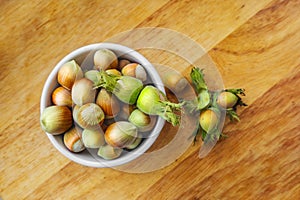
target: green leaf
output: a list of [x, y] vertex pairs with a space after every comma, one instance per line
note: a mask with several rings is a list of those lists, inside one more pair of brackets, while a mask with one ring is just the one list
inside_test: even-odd
[[202, 130], [201, 137], [203, 141], [204, 141], [207, 135], [207, 132], [202, 129], [200, 130]]
[[229, 136], [225, 134], [221, 133], [220, 137], [221, 135], [221, 138], [228, 138]]
[[201, 91], [202, 90], [207, 90], [208, 88], [205, 82], [204, 78], [203, 69], [201, 71], [199, 68], [195, 67], [193, 67], [191, 71], [190, 75], [192, 82], [195, 87], [197, 93], [199, 94]]
[[183, 103], [184, 110], [187, 111], [188, 114], [192, 114], [196, 113], [197, 110], [198, 112], [198, 99], [196, 98], [192, 100], [185, 100], [181, 103]]
[[226, 109], [226, 113], [229, 117], [231, 121], [237, 120], [235, 121], [240, 121], [240, 119], [237, 113], [231, 108], [230, 109]]
[[243, 96], [245, 96], [245, 92], [244, 94], [245, 90], [246, 89], [240, 88], [235, 88], [231, 89], [225, 89], [225, 91], [230, 92], [236, 95], [240, 95], [239, 94]]
[[202, 158], [206, 156], [211, 150], [217, 142], [222, 134], [221, 131], [217, 128], [207, 133], [206, 134], [205, 139], [204, 137], [204, 142], [199, 152], [199, 157]]
[[194, 146], [197, 141], [197, 136], [200, 135], [202, 130], [200, 126], [198, 125], [196, 129], [194, 130], [192, 134], [189, 138], [190, 140], [192, 136], [193, 138], [193, 144]]
[[93, 88], [98, 88], [103, 87], [110, 92], [113, 92], [115, 89], [117, 82], [120, 78], [120, 77], [110, 74], [108, 74], [104, 71], [99, 71], [99, 73], [97, 75], [97, 81], [94, 83], [95, 87]]

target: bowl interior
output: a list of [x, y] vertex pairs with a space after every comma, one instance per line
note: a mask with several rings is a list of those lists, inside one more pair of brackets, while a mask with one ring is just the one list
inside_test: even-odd
[[[151, 83], [155, 85], [158, 89], [165, 93], [164, 87], [160, 77], [156, 70], [146, 58], [139, 53], [127, 47], [120, 45], [112, 43], [99, 43], [82, 47], [72, 52], [66, 56], [57, 64], [48, 77], [44, 86], [41, 98], [40, 110], [42, 114], [42, 111], [48, 106], [52, 105], [51, 99], [51, 95], [54, 89], [59, 85], [57, 81], [57, 75], [58, 71], [63, 64], [69, 61], [74, 59], [80, 65], [85, 64], [89, 64], [85, 62], [92, 62], [92, 60], [88, 57], [94, 54], [92, 53], [95, 51], [102, 48], [106, 48], [111, 50], [118, 56], [138, 63], [142, 65], [146, 70]], [[164, 125], [165, 121], [159, 117], [157, 121], [155, 126], [151, 132], [148, 138], [145, 138], [141, 144], [135, 149], [131, 151], [123, 151], [122, 155], [118, 158], [113, 160], [107, 160], [100, 158], [97, 154], [98, 149], [93, 150], [86, 150], [80, 153], [75, 153], [71, 152], [67, 149], [63, 143], [62, 139], [62, 135], [54, 136], [47, 133], [48, 137], [54, 146], [65, 156], [73, 161], [86, 166], [95, 167], [112, 167], [121, 165], [129, 162], [133, 160], [143, 154], [154, 143], [162, 129]]]

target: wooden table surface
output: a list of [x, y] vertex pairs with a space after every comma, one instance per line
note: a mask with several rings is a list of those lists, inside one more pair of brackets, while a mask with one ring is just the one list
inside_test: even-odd
[[[1, 119], [0, 124], [1, 159], [0, 166], [0, 195], [3, 200], [14, 199], [300, 199], [300, 103], [299, 99], [300, 95], [300, 0], [200, 0], [114, 1], [67, 0], [57, 1], [40, 1], [0, 0], [0, 68], [1, 95], [0, 100]], [[44, 82], [56, 63], [74, 49], [88, 44], [102, 42], [122, 32], [142, 27], [156, 27], [167, 28], [185, 35], [204, 47], [215, 63], [222, 77], [226, 88], [237, 87], [245, 87], [247, 95], [244, 100], [249, 106], [238, 110], [242, 121], [238, 123], [226, 123], [224, 131], [230, 137], [219, 142], [206, 158], [198, 159], [199, 143], [190, 146], [187, 151], [174, 162], [164, 168], [147, 173], [128, 173], [108, 168], [99, 169], [82, 166], [67, 159], [54, 148], [39, 124], [40, 98]], [[157, 61], [171, 63], [168, 59], [162, 56]], [[180, 65], [171, 66], [180, 72]]]

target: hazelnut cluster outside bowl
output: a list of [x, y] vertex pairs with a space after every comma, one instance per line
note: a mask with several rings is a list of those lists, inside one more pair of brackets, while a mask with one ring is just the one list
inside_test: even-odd
[[[66, 55], [53, 69], [47, 79], [43, 88], [40, 105], [41, 115], [44, 109], [52, 105], [51, 96], [52, 92], [59, 86], [57, 79], [57, 75], [60, 68], [66, 63], [72, 60], [74, 60], [80, 65], [84, 62], [88, 61], [90, 54], [100, 49], [108, 49], [114, 52], [119, 57], [138, 63], [144, 67], [147, 73], [149, 80], [156, 88], [165, 93], [164, 87], [161, 79], [155, 68], [152, 65], [145, 57], [136, 51], [128, 47], [119, 44], [109, 43], [98, 43], [81, 47]], [[74, 153], [68, 150], [63, 142], [62, 135], [54, 135], [46, 133], [49, 139], [53, 145], [58, 151], [71, 160], [82, 165], [99, 168], [119, 166], [127, 163], [142, 155], [148, 150], [155, 141], [163, 128], [165, 120], [160, 117], [159, 116], [154, 127], [149, 134], [137, 148], [131, 151], [123, 151], [120, 157], [112, 160], [106, 160], [97, 156], [97, 155], [88, 150], [78, 153]]]

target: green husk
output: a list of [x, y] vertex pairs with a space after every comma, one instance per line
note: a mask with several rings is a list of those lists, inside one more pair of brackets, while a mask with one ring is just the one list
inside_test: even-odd
[[[185, 102], [185, 108], [191, 113], [195, 113], [195, 111], [200, 111], [200, 112], [204, 109], [210, 109], [220, 114], [224, 110], [229, 117], [231, 121], [235, 120], [238, 121], [240, 120], [238, 115], [236, 112], [236, 106], [247, 106], [241, 99], [239, 95], [245, 96], [244, 89], [240, 88], [234, 89], [227, 89], [219, 91], [209, 91], [204, 79], [203, 68], [202, 70], [193, 66], [190, 75], [195, 90], [198, 95], [196, 99], [189, 101]], [[223, 92], [229, 92], [236, 96], [238, 99], [235, 104], [228, 108], [221, 106], [218, 102], [218, 96]], [[210, 131], [206, 132], [206, 131], [200, 128], [198, 132], [202, 131], [202, 139], [207, 142], [213, 138], [219, 140], [220, 136], [224, 136], [219, 127], [214, 131]], [[219, 125], [215, 126], [218, 127]], [[211, 136], [214, 135], [214, 137]]]
[[140, 80], [133, 77], [127, 76], [118, 76], [111, 74], [109, 74], [104, 71], [100, 71], [97, 78], [97, 81], [94, 82], [95, 88], [103, 87], [104, 88], [110, 92], [112, 92], [117, 98], [123, 102], [128, 104], [131, 105], [135, 104], [138, 96], [143, 87], [143, 83]]
[[169, 122], [174, 126], [178, 125], [180, 121], [180, 117], [175, 112], [176, 110], [180, 110], [183, 105], [183, 103], [173, 103], [167, 100], [166, 96], [158, 89], [156, 87], [148, 85], [141, 92], [137, 100], [137, 107], [143, 112], [149, 115], [158, 115], [162, 117], [164, 119]]

